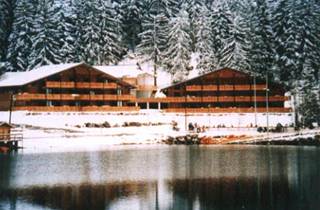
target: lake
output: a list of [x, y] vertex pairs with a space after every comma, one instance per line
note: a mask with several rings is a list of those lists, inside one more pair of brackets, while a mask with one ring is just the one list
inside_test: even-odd
[[241, 209], [314, 210], [320, 209], [320, 147], [281, 146], [159, 146], [111, 146], [108, 150], [100, 151], [81, 152], [29, 153], [20, 152], [8, 155], [0, 154], [0, 209], [20, 210], [56, 209], [79, 210], [126, 209], [173, 209], [200, 209], [235, 210]]

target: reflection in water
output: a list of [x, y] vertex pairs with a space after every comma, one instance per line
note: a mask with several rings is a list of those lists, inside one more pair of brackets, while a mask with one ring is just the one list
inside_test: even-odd
[[3, 191], [4, 197], [11, 198], [18, 198], [25, 201], [45, 207], [56, 209], [71, 209], [69, 210], [77, 209], [81, 210], [94, 209], [96, 210], [109, 209], [114, 201], [132, 197], [136, 197], [146, 204], [145, 209], [150, 209], [146, 201], [149, 200], [148, 193], [156, 191], [155, 190], [156, 183], [119, 183], [100, 185], [95, 185], [85, 184], [77, 186], [64, 186], [42, 187], [35, 187], [23, 189]]
[[[267, 209], [298, 209], [320, 209], [320, 168], [318, 164], [320, 160], [320, 150], [315, 147], [268, 147], [260, 146], [256, 147], [238, 146], [208, 147], [145, 147], [127, 148], [91, 153], [36, 154], [9, 156], [0, 156], [1, 171], [0, 176], [0, 209], [98, 209], [220, 209]], [[28, 203], [28, 208], [22, 208]]]

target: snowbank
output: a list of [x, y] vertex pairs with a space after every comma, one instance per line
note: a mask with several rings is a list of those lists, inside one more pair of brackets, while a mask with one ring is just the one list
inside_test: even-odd
[[[255, 113], [241, 114], [232, 113], [218, 114], [190, 114], [186, 116], [181, 113], [166, 113], [162, 111], [154, 110], [145, 110], [138, 112], [93, 113], [67, 112], [47, 112], [39, 113], [19, 111], [12, 113], [12, 123], [20, 125], [23, 127], [24, 142], [23, 143], [26, 152], [55, 152], [104, 149], [113, 145], [144, 144], [153, 144], [158, 143], [170, 136], [186, 135], [185, 129], [185, 125], [189, 123], [196, 123], [200, 126], [204, 126], [208, 128], [202, 135], [210, 136], [223, 135], [258, 135], [255, 128], [249, 126], [254, 125], [255, 117]], [[275, 114], [269, 114], [270, 126], [274, 126], [278, 123], [285, 125], [290, 125], [293, 117], [289, 114]], [[106, 122], [110, 123], [111, 128], [86, 128], [85, 123], [93, 123], [102, 124]], [[266, 126], [266, 115], [259, 113], [257, 117], [258, 126]], [[0, 121], [7, 121], [9, 116], [9, 112], [0, 112]], [[130, 122], [137, 122], [143, 125], [137, 127], [129, 126], [124, 127], [124, 124]], [[171, 122], [175, 120], [178, 124], [179, 131], [173, 131]], [[225, 126], [229, 128], [220, 128]]]

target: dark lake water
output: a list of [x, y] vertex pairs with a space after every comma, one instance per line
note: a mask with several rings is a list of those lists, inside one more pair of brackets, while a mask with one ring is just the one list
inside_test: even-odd
[[316, 210], [320, 209], [320, 149], [316, 147], [219, 146], [120, 146], [104, 151], [88, 152], [29, 154], [20, 153], [7, 155], [0, 154], [0, 209], [20, 210], [45, 209], [92, 210], [113, 209], [147, 209], [180, 209], [184, 210], [193, 209], [238, 210], [246, 209], [259, 210]]

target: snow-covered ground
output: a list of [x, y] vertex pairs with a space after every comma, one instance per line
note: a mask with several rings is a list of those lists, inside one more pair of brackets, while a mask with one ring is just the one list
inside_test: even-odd
[[[167, 113], [163, 111], [153, 110], [142, 110], [138, 112], [112, 112], [110, 113], [102, 112], [33, 112], [17, 111], [12, 113], [12, 123], [17, 124], [24, 124], [49, 128], [62, 128], [66, 129], [73, 128], [78, 125], [82, 126], [86, 123], [102, 123], [107, 121], [112, 126], [121, 125], [126, 122], [155, 123], [159, 123], [170, 124], [173, 120], [177, 122], [180, 128], [184, 128], [185, 121], [195, 123], [199, 125], [205, 125], [209, 127], [216, 127], [219, 125], [224, 125], [227, 127], [250, 127], [250, 124], [254, 124], [255, 120], [255, 113], [204, 113], [192, 114], [188, 113], [187, 116], [183, 113]], [[293, 123], [293, 117], [291, 113], [269, 113], [269, 125], [274, 127], [278, 123], [285, 125], [289, 125]], [[267, 116], [265, 113], [257, 113], [256, 116], [258, 126], [266, 126]], [[0, 121], [8, 121], [9, 116], [9, 112], [0, 112]]]
[[[139, 112], [128, 112], [98, 113], [89, 112], [85, 113], [75, 112], [47, 112], [39, 113], [19, 111], [12, 113], [12, 123], [22, 125], [24, 138], [23, 145], [27, 151], [38, 152], [93, 150], [106, 148], [112, 145], [143, 144], [152, 144], [157, 143], [169, 136], [185, 135], [185, 124], [191, 123], [207, 127], [206, 132], [201, 134], [206, 136], [229, 135], [246, 135], [253, 136], [258, 135], [255, 128], [249, 127], [255, 123], [255, 113], [238, 114], [236, 113], [214, 114], [210, 113], [198, 114], [189, 114], [186, 116], [182, 113], [166, 113], [162, 111], [154, 110], [143, 110]], [[269, 113], [269, 122], [270, 126], [274, 126], [278, 123], [284, 125], [288, 125], [292, 124], [293, 116], [287, 113], [283, 114]], [[85, 123], [95, 123], [100, 125], [107, 121], [111, 127], [109, 128], [89, 128], [85, 127]], [[257, 118], [258, 126], [266, 126], [266, 114], [258, 113]], [[0, 121], [8, 121], [9, 112], [0, 112]], [[137, 122], [143, 124], [140, 126], [123, 127], [126, 122]], [[180, 131], [173, 131], [171, 121], [177, 121]], [[228, 128], [217, 128], [224, 126]]]

